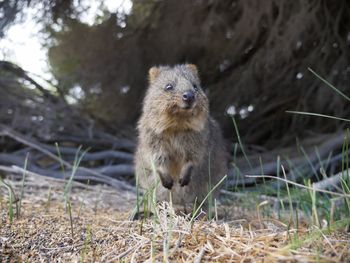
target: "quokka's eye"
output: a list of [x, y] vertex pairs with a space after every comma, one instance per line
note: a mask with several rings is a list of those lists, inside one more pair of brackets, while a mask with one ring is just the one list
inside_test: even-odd
[[168, 84], [163, 88], [167, 91], [169, 91], [173, 89], [174, 88], [172, 84]]
[[197, 85], [195, 84], [193, 84], [193, 87], [195, 91], [198, 91], [199, 89]]

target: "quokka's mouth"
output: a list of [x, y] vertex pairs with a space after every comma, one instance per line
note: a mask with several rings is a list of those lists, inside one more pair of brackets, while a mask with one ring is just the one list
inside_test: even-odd
[[186, 111], [190, 111], [194, 109], [196, 107], [196, 103], [194, 102], [190, 103], [181, 103], [181, 105], [179, 105], [179, 108]]
[[190, 104], [192, 105], [186, 104], [181, 103], [181, 104], [174, 105], [174, 107], [172, 109], [171, 113], [177, 115], [184, 115], [186, 116], [190, 114], [191, 115], [192, 115], [196, 108], [196, 103], [194, 103]]
[[187, 110], [192, 110], [194, 108], [193, 105], [185, 105], [179, 108], [182, 108], [180, 109]]

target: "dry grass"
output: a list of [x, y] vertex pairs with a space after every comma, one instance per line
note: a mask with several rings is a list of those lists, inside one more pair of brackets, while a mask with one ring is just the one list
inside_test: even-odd
[[[249, 216], [242, 214], [242, 220], [207, 222], [204, 217], [198, 218], [192, 226], [186, 216], [176, 214], [168, 204], [158, 204], [155, 219], [132, 221], [127, 220], [136, 198], [132, 194], [116, 193], [108, 187], [93, 186], [85, 187], [74, 184], [72, 195], [73, 237], [71, 235], [71, 226], [68, 213], [65, 211], [63, 199], [63, 184], [58, 182], [38, 180], [38, 178], [28, 178], [22, 209], [23, 214], [10, 225], [8, 218], [6, 201], [2, 199], [1, 208], [0, 251], [0, 261], [23, 261], [30, 262], [45, 261], [76, 262], [80, 261], [89, 262], [146, 262], [257, 262], [350, 262], [350, 234], [337, 230], [329, 234], [314, 228], [308, 228], [305, 224], [297, 230], [289, 228], [282, 222], [273, 219], [259, 220], [253, 213]], [[47, 205], [48, 185], [52, 187], [52, 198], [49, 209]], [[299, 241], [292, 241], [298, 235]], [[240, 218], [237, 213], [234, 218]]]

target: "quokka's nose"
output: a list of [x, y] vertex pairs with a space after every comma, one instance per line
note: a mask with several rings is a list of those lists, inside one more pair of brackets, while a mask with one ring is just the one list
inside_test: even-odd
[[182, 97], [183, 101], [189, 104], [191, 104], [194, 100], [195, 98], [195, 94], [191, 91], [187, 91], [183, 93]]

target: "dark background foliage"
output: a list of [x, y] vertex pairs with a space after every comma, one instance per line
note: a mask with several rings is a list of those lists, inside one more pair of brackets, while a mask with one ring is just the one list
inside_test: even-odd
[[[219, 120], [227, 138], [232, 139], [235, 134], [231, 118], [226, 111], [235, 108], [239, 128], [246, 143], [262, 145], [268, 148], [293, 143], [295, 136], [307, 137], [314, 133], [333, 132], [341, 128], [340, 122], [289, 114], [285, 110], [301, 110], [346, 117], [350, 114], [347, 102], [324, 85], [307, 70], [309, 66], [345, 93], [349, 88], [350, 1], [304, 0], [291, 1], [283, 0], [244, 0], [148, 1], [134, 0], [131, 14], [104, 12], [91, 27], [78, 19], [82, 10], [70, 0], [21, 1], [1, 1], [0, 9], [4, 15], [0, 27], [1, 34], [18, 18], [26, 7], [40, 4], [44, 7], [42, 17], [38, 17], [38, 23], [43, 23], [48, 37], [44, 43], [49, 49], [49, 60], [53, 75], [58, 81], [55, 96], [64, 99], [74, 87], [80, 87], [85, 95], [79, 98], [77, 107], [107, 131], [135, 138], [135, 124], [140, 113], [142, 100], [147, 86], [147, 72], [150, 66], [191, 62], [198, 66], [204, 87], [210, 99], [212, 115]], [[6, 100], [6, 96], [2, 96], [1, 100]]]

